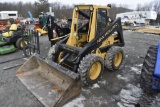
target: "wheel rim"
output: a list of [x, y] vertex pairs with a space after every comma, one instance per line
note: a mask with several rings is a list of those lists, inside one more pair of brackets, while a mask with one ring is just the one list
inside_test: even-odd
[[118, 52], [115, 57], [114, 59], [114, 63], [115, 67], [117, 67], [121, 64], [123, 55], [122, 56], [122, 52]]
[[91, 80], [93, 80], [97, 79], [100, 74], [101, 70], [101, 63], [100, 62], [96, 62], [94, 63], [93, 63], [89, 71], [89, 76]]
[[60, 52], [59, 56], [58, 57], [58, 62], [60, 62], [61, 58], [62, 60], [61, 56], [63, 53], [64, 52]]
[[[20, 45], [20, 47], [23, 48], [23, 42], [21, 40]], [[27, 41], [24, 41], [25, 44], [27, 44]]]

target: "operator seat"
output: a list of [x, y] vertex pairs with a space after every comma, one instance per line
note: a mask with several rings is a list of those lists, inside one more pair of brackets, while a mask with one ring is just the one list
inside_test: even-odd
[[17, 25], [16, 24], [12, 24], [11, 27], [10, 27], [8, 32], [2, 33], [2, 36], [5, 37], [11, 37], [13, 33], [13, 31], [17, 31]]

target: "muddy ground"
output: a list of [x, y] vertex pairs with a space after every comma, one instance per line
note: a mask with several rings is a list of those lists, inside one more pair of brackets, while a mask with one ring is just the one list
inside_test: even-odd
[[[160, 39], [160, 35], [155, 35], [139, 33], [132, 31], [124, 31], [124, 35], [125, 45], [124, 49], [125, 55], [125, 63], [121, 70], [114, 72], [110, 72], [105, 69], [101, 78], [98, 82], [91, 87], [83, 88], [82, 94], [77, 98], [65, 105], [64, 107], [134, 107], [133, 105], [137, 103], [141, 97], [142, 97], [143, 93], [140, 87], [139, 82], [141, 71], [143, 60], [149, 46], [152, 45], [157, 45]], [[6, 63], [0, 64], [0, 69], [1, 67], [0, 74], [0, 107], [43, 107], [43, 106], [31, 93], [20, 81], [15, 75], [16, 71], [19, 67], [11, 68], [13, 69], [3, 70], [3, 68], [13, 65], [17, 64], [21, 64], [25, 62], [27, 60], [21, 59], [13, 61]], [[47, 36], [42, 36], [41, 38], [40, 36], [41, 46], [41, 56], [46, 57], [48, 51], [50, 46]], [[22, 51], [21, 50], [17, 50], [16, 52], [5, 55], [0, 55], [0, 61], [2, 61], [14, 58], [22, 57], [23, 55]], [[150, 101], [153, 106], [154, 107], [159, 107], [160, 105], [160, 95], [158, 95], [151, 101]]]

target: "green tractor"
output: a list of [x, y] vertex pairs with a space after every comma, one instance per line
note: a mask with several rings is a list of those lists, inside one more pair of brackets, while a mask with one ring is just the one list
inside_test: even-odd
[[18, 27], [20, 26], [16, 24], [12, 24], [10, 28], [9, 27], [9, 31], [5, 32], [0, 35], [0, 54], [5, 54], [13, 52], [17, 49], [15, 48], [22, 49], [23, 46], [22, 41], [22, 37], [21, 39], [22, 35], [22, 27]]
[[46, 34], [47, 34], [47, 32], [46, 23], [49, 16], [48, 14], [42, 13], [43, 14], [39, 15], [39, 23], [35, 23], [36, 29], [39, 33], [39, 36]]

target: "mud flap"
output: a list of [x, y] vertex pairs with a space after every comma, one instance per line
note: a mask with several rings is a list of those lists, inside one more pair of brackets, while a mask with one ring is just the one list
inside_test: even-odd
[[36, 54], [35, 54], [31, 56], [28, 61], [27, 61], [20, 67], [16, 73], [16, 75], [20, 80], [37, 98], [45, 107], [61, 107], [70, 100], [80, 95], [81, 91], [81, 84], [79, 76], [79, 74], [73, 72], [59, 65], [54, 62], [50, 61], [47, 63]]

